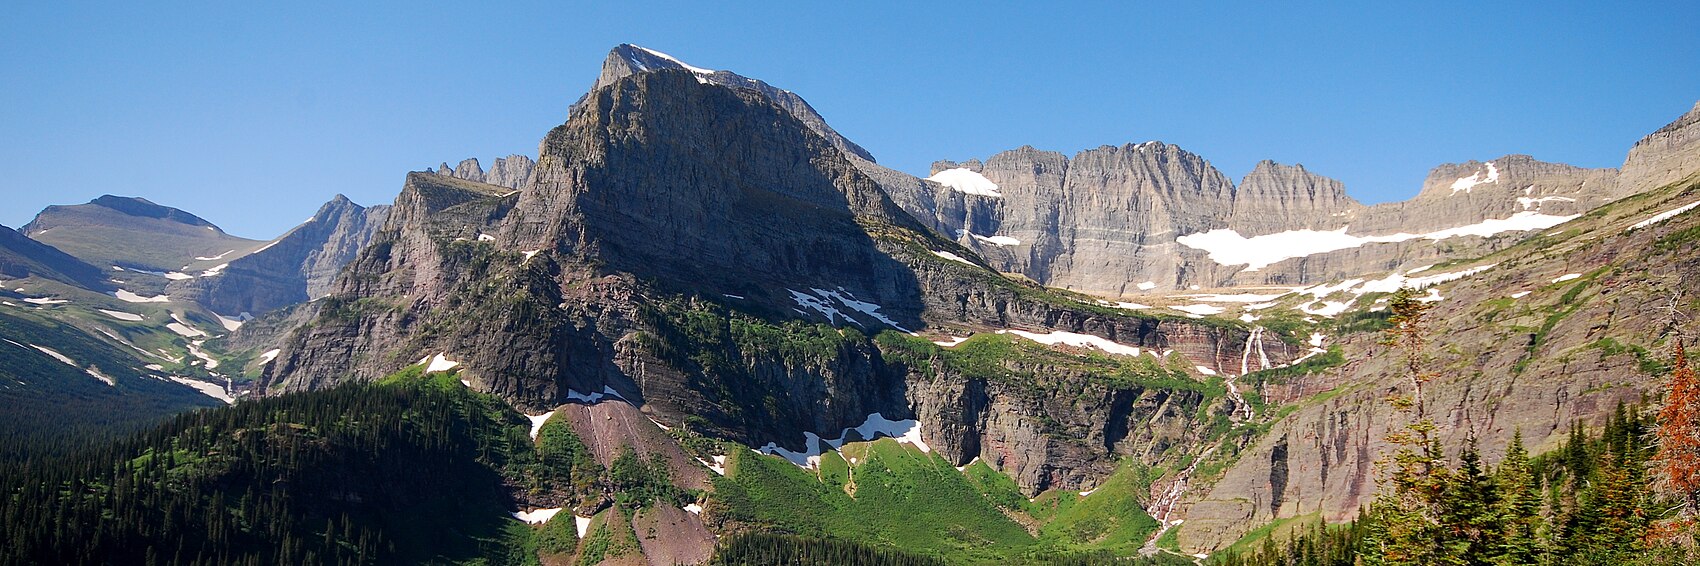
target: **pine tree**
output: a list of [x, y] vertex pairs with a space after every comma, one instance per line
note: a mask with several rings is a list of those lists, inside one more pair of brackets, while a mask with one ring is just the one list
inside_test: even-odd
[[1693, 369], [1688, 367], [1685, 349], [1679, 340], [1675, 346], [1674, 359], [1665, 406], [1659, 413], [1657, 472], [1666, 489], [1683, 503], [1683, 518], [1692, 519], [1700, 515], [1700, 384]]
[[1412, 388], [1411, 396], [1392, 399], [1396, 409], [1413, 413], [1413, 421], [1386, 439], [1396, 448], [1389, 463], [1391, 467], [1387, 479], [1391, 489], [1383, 489], [1372, 507], [1380, 526], [1373, 536], [1375, 563], [1392, 565], [1449, 564], [1459, 563], [1446, 546], [1449, 535], [1444, 524], [1446, 493], [1452, 485], [1452, 473], [1445, 463], [1433, 421], [1427, 418], [1422, 386], [1433, 377], [1423, 370], [1426, 355], [1424, 334], [1428, 304], [1417, 300], [1413, 290], [1404, 288], [1394, 293], [1389, 303], [1392, 326], [1387, 331], [1385, 343], [1400, 350]]
[[1542, 555], [1545, 547], [1542, 530], [1541, 501], [1536, 478], [1532, 472], [1529, 458], [1523, 442], [1521, 430], [1517, 430], [1508, 446], [1505, 456], [1496, 470], [1494, 480], [1501, 496], [1498, 502], [1498, 513], [1503, 521], [1502, 549], [1494, 563], [1505, 565], [1536, 563]]

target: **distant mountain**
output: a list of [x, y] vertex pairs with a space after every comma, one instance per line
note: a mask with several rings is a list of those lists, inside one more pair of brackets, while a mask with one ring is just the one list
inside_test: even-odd
[[19, 231], [31, 238], [53, 246], [92, 265], [103, 268], [113, 266], [160, 273], [202, 271], [214, 271], [229, 258], [238, 257], [260, 247], [265, 243], [226, 234], [216, 226], [188, 212], [155, 204], [142, 198], [105, 195], [82, 205], [57, 205], [46, 208]]
[[0, 226], [0, 275], [11, 278], [39, 277], [90, 289], [103, 289], [108, 287], [105, 270], [92, 266], [51, 246], [31, 239], [8, 227]]
[[931, 177], [924, 181], [885, 170], [883, 186], [906, 211], [979, 253], [1001, 271], [1020, 273], [1046, 285], [1113, 297], [1131, 297], [1157, 291], [1266, 285], [1306, 285], [1345, 277], [1376, 274], [1492, 252], [1526, 236], [1527, 231], [1553, 226], [1601, 204], [1651, 187], [1619, 182], [1616, 169], [1581, 169], [1514, 154], [1489, 161], [1437, 166], [1417, 197], [1409, 201], [1365, 206], [1347, 196], [1341, 183], [1300, 167], [1263, 161], [1237, 185], [1201, 157], [1171, 144], [1149, 142], [1085, 150], [1071, 157], [1026, 147], [997, 154], [983, 162], [935, 162]]
[[[977, 160], [936, 162], [925, 179], [881, 166], [789, 90], [629, 44], [612, 48], [591, 88], [541, 140], [538, 157], [506, 156], [487, 171], [475, 158], [405, 175], [393, 206], [362, 207], [338, 196], [290, 233], [178, 269], [150, 269], [147, 256], [179, 254], [221, 233], [190, 213], [112, 197], [44, 212], [28, 233], [106, 255], [91, 267], [24, 243], [2, 247], [27, 276], [0, 289], [1, 361], [0, 415], [40, 436], [71, 417], [41, 416], [62, 407], [156, 415], [183, 405], [115, 395], [185, 383], [219, 399], [253, 386], [236, 407], [186, 417], [74, 466], [35, 467], [55, 479], [12, 483], [20, 497], [0, 498], [21, 561], [64, 562], [95, 552], [169, 547], [224, 561], [462, 561], [621, 564], [705, 563], [715, 552], [775, 556], [801, 548], [901, 563], [1204, 562], [1200, 554], [1279, 543], [1288, 532], [1351, 520], [1381, 491], [1389, 437], [1413, 419], [1391, 401], [1416, 381], [1447, 457], [1479, 438], [1488, 468], [1515, 434], [1537, 455], [1566, 445], [1567, 430], [1649, 412], [1697, 313], [1691, 282], [1700, 277], [1700, 106], [1634, 144], [1620, 169], [1586, 169], [1515, 155], [1434, 167], [1412, 200], [1368, 206], [1349, 198], [1343, 184], [1302, 166], [1263, 161], [1236, 183], [1201, 156], [1162, 142], [1104, 146], [1066, 155], [1025, 146]], [[1420, 355], [1402, 358], [1386, 342], [1390, 305], [1429, 305]], [[1543, 512], [1560, 525], [1584, 503], [1554, 497]], [[160, 510], [135, 504], [128, 486], [139, 494], [173, 485]], [[109, 536], [86, 536], [92, 518], [123, 515]], [[446, 485], [466, 486], [446, 499], [419, 498]], [[308, 498], [267, 499], [277, 484]], [[72, 283], [110, 277], [111, 292]]]
[[172, 297], [201, 304], [217, 312], [232, 316], [244, 313], [256, 315], [321, 296], [328, 292], [336, 275], [367, 244], [382, 225], [389, 209], [387, 205], [363, 207], [338, 194], [306, 222], [249, 254], [233, 259], [215, 276], [200, 276], [173, 280], [167, 288]]

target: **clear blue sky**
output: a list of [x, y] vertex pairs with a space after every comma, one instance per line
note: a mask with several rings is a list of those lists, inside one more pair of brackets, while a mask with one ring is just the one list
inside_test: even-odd
[[924, 176], [932, 160], [982, 157], [1024, 144], [1069, 153], [1098, 145], [1160, 140], [1200, 153], [1237, 181], [1261, 158], [1297, 164], [1344, 181], [1350, 194], [1369, 203], [1408, 198], [1435, 164], [1521, 153], [1584, 166], [1618, 166], [1631, 143], [1686, 111], [1700, 96], [1700, 2], [1530, 4], [1495, 7], [1433, 2], [1350, 5], [1281, 3], [1192, 7], [1190, 2], [925, 6], [874, 2], [800, 3], [726, 8], [698, 2], [648, 3], [344, 6], [173, 5], [14, 3], [0, 14], [0, 224], [18, 227], [48, 204], [83, 202], [104, 193], [141, 196], [202, 215], [237, 235], [269, 239], [299, 222], [338, 192], [364, 204], [390, 202], [406, 172], [461, 158], [535, 153], [538, 142], [591, 83], [609, 47], [626, 41], [665, 51], [698, 66], [733, 70], [803, 94], [834, 126], [890, 166]]

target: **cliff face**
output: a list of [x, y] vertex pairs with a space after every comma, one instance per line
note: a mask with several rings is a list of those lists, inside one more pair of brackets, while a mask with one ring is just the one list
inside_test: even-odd
[[[1535, 454], [1558, 447], [1573, 421], [1598, 427], [1620, 402], [1631, 406], [1659, 396], [1672, 342], [1683, 335], [1682, 324], [1694, 315], [1685, 282], [1700, 275], [1690, 242], [1700, 216], [1682, 213], [1656, 223], [1649, 220], [1700, 200], [1700, 177], [1691, 173], [1687, 180], [1611, 203], [1542, 236], [1473, 263], [1493, 268], [1435, 289], [1443, 299], [1428, 313], [1429, 370], [1441, 376], [1423, 390], [1441, 442], [1452, 455], [1472, 436], [1479, 440], [1484, 462], [1496, 463], [1513, 434], [1520, 433]], [[1376, 494], [1377, 460], [1391, 451], [1385, 437], [1412, 420], [1385, 401], [1390, 394], [1407, 393], [1396, 352], [1390, 352], [1375, 333], [1354, 333], [1336, 338], [1347, 363], [1324, 371], [1267, 382], [1258, 387], [1267, 403], [1294, 406], [1289, 417], [1272, 423], [1268, 433], [1244, 447], [1237, 460], [1213, 485], [1189, 498], [1179, 540], [1188, 551], [1222, 548], [1261, 523], [1316, 513], [1328, 521], [1347, 521]], [[1271, 468], [1288, 470], [1275, 482]]]
[[[981, 376], [934, 372], [870, 335], [887, 330], [968, 332], [1007, 328], [1073, 331], [1155, 351], [1173, 350], [1172, 365], [1224, 367], [1237, 363], [1253, 336], [1241, 325], [1136, 316], [1066, 297], [994, 274], [965, 248], [933, 234], [900, 209], [837, 145], [756, 88], [730, 88], [690, 70], [664, 68], [620, 76], [590, 94], [544, 140], [537, 165], [519, 191], [440, 174], [412, 173], [379, 232], [285, 341], [261, 381], [268, 393], [322, 387], [347, 379], [372, 379], [436, 354], [459, 363], [472, 386], [537, 410], [611, 390], [665, 423], [703, 417], [717, 434], [756, 446], [769, 442], [800, 450], [804, 430], [828, 436], [877, 412], [891, 419], [923, 416], [923, 434], [958, 464], [979, 457], [1011, 471], [1029, 491], [1090, 483], [1124, 454], [1153, 455], [1197, 432], [1170, 417], [1228, 410], [1224, 397], [1113, 380], [1053, 361], [1018, 367], [1051, 383], [1040, 389]], [[1167, 176], [1204, 174], [1201, 161], [1152, 162], [1146, 175], [1120, 186], [1161, 186]], [[1276, 363], [1295, 357], [1298, 349], [1277, 337], [1260, 335], [1258, 342]], [[1106, 159], [1139, 159], [1108, 149]]]
[[496, 159], [490, 170], [486, 173], [476, 158], [469, 158], [461, 161], [458, 165], [451, 167], [445, 162], [435, 169], [430, 169], [426, 171], [446, 176], [518, 190], [528, 180], [536, 164], [532, 159], [523, 155], [511, 155], [506, 157]]
[[[1086, 150], [1072, 157], [1025, 147], [995, 155], [983, 162], [937, 162], [926, 181], [859, 162], [907, 211], [979, 253], [1000, 270], [1019, 273], [1047, 285], [1116, 298], [1185, 288], [1310, 284], [1489, 253], [1517, 241], [1531, 229], [1547, 227], [1629, 193], [1617, 180], [1616, 170], [1579, 168], [1513, 155], [1486, 162], [1444, 165], [1431, 172], [1420, 195], [1410, 201], [1364, 206], [1347, 196], [1339, 182], [1298, 167], [1262, 161], [1237, 187], [1201, 157], [1172, 145], [1151, 142]], [[1337, 232], [1355, 242], [1311, 250], [1255, 239], [1261, 236], [1279, 239], [1304, 231]], [[1269, 260], [1252, 264], [1224, 257], [1244, 257], [1244, 250], [1265, 250]], [[1201, 235], [1214, 240], [1214, 245], [1195, 243]]]
[[252, 253], [231, 260], [216, 274], [173, 280], [167, 289], [171, 296], [201, 304], [217, 312], [234, 316], [240, 313], [258, 314], [326, 295], [336, 274], [370, 241], [387, 214], [388, 206], [361, 207], [338, 194], [306, 222]]
[[1632, 147], [1621, 169], [1623, 173], [1620, 184], [1624, 193], [1631, 194], [1679, 181], [1700, 170], [1700, 101], [1693, 108], [1682, 116], [1639, 141]]

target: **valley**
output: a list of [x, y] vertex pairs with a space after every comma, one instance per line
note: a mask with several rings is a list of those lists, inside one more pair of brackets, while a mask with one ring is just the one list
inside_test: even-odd
[[[926, 178], [890, 169], [830, 126], [799, 94], [729, 71], [702, 68], [628, 43], [610, 50], [591, 87], [541, 139], [537, 153], [405, 172], [393, 203], [361, 205], [337, 194], [306, 221], [271, 241], [240, 239], [190, 212], [120, 195], [46, 208], [27, 226], [0, 234], [0, 473], [8, 538], [0, 563], [303, 563], [676, 564], [760, 563], [757, 556], [873, 564], [1275, 564], [1288, 541], [1362, 553], [1363, 530], [1391, 524], [1389, 458], [1422, 451], [1432, 469], [1513, 462], [1546, 481], [1549, 517], [1571, 512], [1593, 469], [1542, 463], [1574, 453], [1651, 466], [1653, 423], [1681, 366], [1674, 352], [1693, 340], [1700, 264], [1700, 104], [1631, 146], [1620, 168], [1580, 168], [1515, 154], [1435, 167], [1411, 200], [1364, 206], [1319, 172], [1264, 160], [1237, 184], [1196, 153], [1154, 140], [1064, 154], [1025, 146], [977, 159], [936, 162]], [[1424, 313], [1415, 357], [1391, 342], [1414, 311]], [[1400, 440], [1416, 425], [1429, 444], [1416, 451]], [[1418, 382], [1420, 418], [1404, 407]]]

